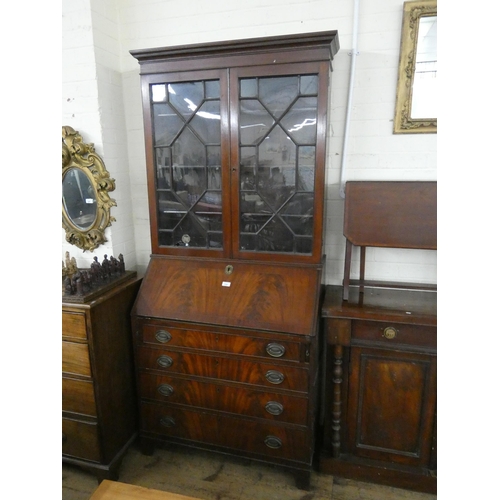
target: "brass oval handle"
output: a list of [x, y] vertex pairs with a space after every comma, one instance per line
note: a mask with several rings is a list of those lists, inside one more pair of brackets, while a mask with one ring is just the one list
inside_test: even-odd
[[155, 335], [156, 340], [161, 343], [167, 343], [172, 339], [172, 335], [168, 331], [164, 330], [158, 330]]
[[284, 409], [283, 405], [281, 403], [274, 401], [270, 401], [266, 403], [265, 407], [266, 411], [272, 415], [281, 415]]
[[266, 445], [267, 446], [272, 449], [278, 449], [282, 447], [282, 442], [280, 438], [270, 435], [272, 436], [267, 436], [264, 441]]
[[160, 418], [160, 424], [165, 427], [174, 427], [176, 424], [175, 419], [172, 417], [169, 416], [165, 416]]
[[284, 374], [278, 371], [274, 370], [269, 370], [265, 375], [265, 377], [268, 381], [269, 382], [276, 385], [280, 384], [284, 381], [285, 377]]
[[165, 368], [171, 367], [173, 363], [173, 359], [170, 357], [166, 355], [162, 355], [157, 358], [157, 363], [160, 367]]
[[174, 389], [171, 385], [167, 384], [161, 384], [157, 389], [160, 394], [164, 396], [168, 397], [172, 395], [174, 391]]
[[396, 328], [392, 327], [386, 327], [383, 332], [383, 336], [387, 339], [392, 339], [396, 337], [397, 332]]
[[269, 356], [277, 358], [282, 357], [285, 353], [285, 348], [283, 345], [276, 343], [269, 343], [266, 347], [266, 351]]

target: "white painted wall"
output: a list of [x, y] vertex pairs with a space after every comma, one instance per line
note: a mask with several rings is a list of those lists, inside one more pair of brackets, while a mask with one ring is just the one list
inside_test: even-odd
[[[94, 142], [117, 186], [112, 195], [118, 203], [111, 213], [118, 220], [105, 232], [110, 242], [90, 254], [63, 243], [63, 253], [68, 249], [82, 266], [96, 255], [123, 253], [128, 267], [143, 270], [147, 265], [151, 251], [145, 164], [139, 66], [128, 50], [135, 49], [338, 29], [341, 48], [334, 61], [331, 81], [330, 138], [327, 162], [327, 184], [325, 251], [327, 257], [325, 279], [326, 284], [339, 284], [342, 278], [345, 242], [342, 233], [343, 201], [339, 193], [340, 170], [352, 41], [353, 0], [250, 0], [229, 2], [214, 0], [63, 0], [63, 125], [70, 125], [81, 133], [86, 142]], [[436, 134], [393, 135], [392, 131], [397, 79], [403, 0], [360, 0], [358, 51], [353, 99], [352, 119], [346, 161], [346, 180], [437, 180]], [[379, 249], [367, 249], [367, 278], [433, 283], [437, 281], [436, 252], [427, 251]]]

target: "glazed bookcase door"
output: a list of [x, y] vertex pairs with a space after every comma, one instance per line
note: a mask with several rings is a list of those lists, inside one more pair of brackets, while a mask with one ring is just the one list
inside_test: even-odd
[[144, 79], [145, 119], [148, 173], [148, 188], [150, 195], [150, 216], [152, 223], [152, 244], [154, 253], [182, 254], [205, 256], [228, 255], [230, 251], [230, 240], [223, 224], [229, 223], [228, 204], [223, 193], [226, 184], [228, 151], [227, 138], [227, 79], [225, 71], [199, 72], [193, 72], [152, 75]]
[[233, 218], [232, 223], [233, 253], [235, 257], [265, 260], [319, 262], [321, 249], [325, 147], [324, 133], [326, 124], [328, 66], [320, 63], [285, 65], [277, 75], [275, 67], [253, 67], [233, 69], [231, 73], [231, 109], [236, 111], [231, 115], [231, 169]]

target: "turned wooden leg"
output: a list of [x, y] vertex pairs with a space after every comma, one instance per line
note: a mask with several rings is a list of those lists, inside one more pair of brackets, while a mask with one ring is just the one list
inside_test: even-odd
[[337, 458], [340, 456], [341, 434], [341, 422], [342, 406], [341, 395], [343, 371], [342, 367], [343, 361], [343, 347], [340, 345], [334, 345], [333, 348], [334, 363], [333, 374], [333, 392], [332, 415], [332, 453], [333, 457]]

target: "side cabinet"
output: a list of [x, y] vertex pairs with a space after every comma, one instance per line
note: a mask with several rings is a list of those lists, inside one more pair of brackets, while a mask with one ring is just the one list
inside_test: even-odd
[[125, 452], [137, 435], [137, 416], [133, 370], [133, 359], [130, 322], [130, 312], [140, 285], [140, 280], [134, 277], [86, 303], [62, 302], [62, 462], [80, 466], [93, 472], [99, 480], [118, 478], [118, 467]]
[[437, 361], [436, 293], [400, 290], [366, 289], [363, 294], [353, 290], [348, 301], [342, 301], [341, 287], [327, 287], [323, 310], [323, 331], [325, 364], [322, 406], [324, 416], [320, 462], [321, 472], [426, 492], [436, 492], [436, 413]]

